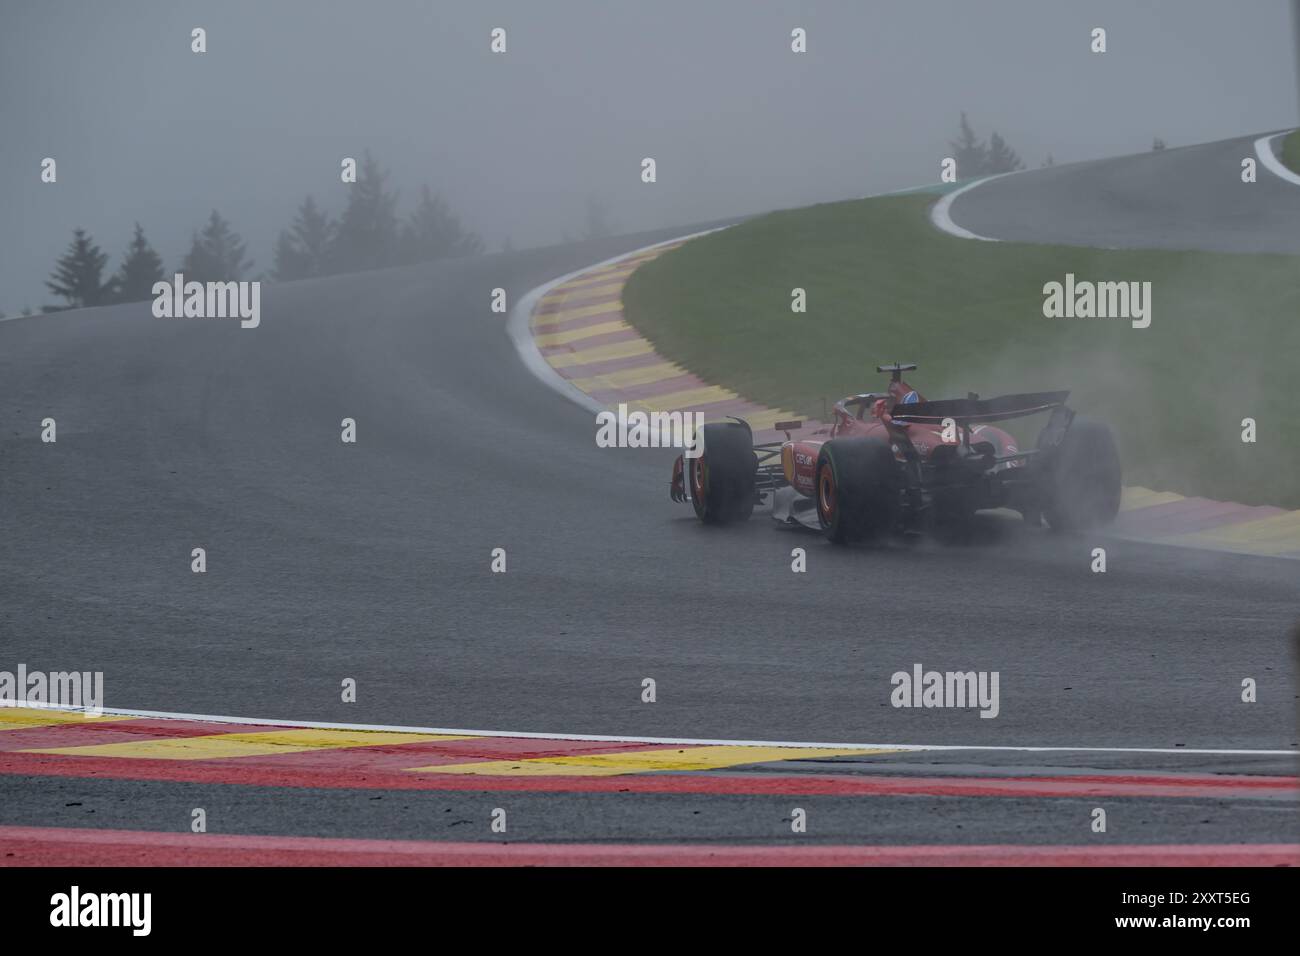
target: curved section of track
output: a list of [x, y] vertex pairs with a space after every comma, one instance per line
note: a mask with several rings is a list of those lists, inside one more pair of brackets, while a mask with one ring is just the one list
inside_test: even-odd
[[[1186, 147], [1033, 170], [987, 180], [953, 197], [948, 211], [955, 226], [978, 237], [1015, 241], [1120, 248], [1194, 249], [1223, 252], [1300, 254], [1300, 188], [1258, 163], [1256, 135]], [[1242, 182], [1242, 162], [1246, 159], [1257, 160], [1256, 182]], [[1267, 137], [1274, 149], [1281, 134]]]
[[[0, 624], [6, 660], [36, 669], [103, 670], [107, 706], [322, 721], [665, 737], [1011, 745], [1278, 749], [1292, 746], [1293, 676], [1283, 660], [1283, 635], [1296, 616], [1293, 564], [1111, 542], [1108, 574], [1089, 572], [1091, 541], [1034, 534], [994, 521], [966, 546], [877, 551], [833, 549], [755, 520], [741, 527], [708, 530], [666, 499], [670, 452], [597, 449], [593, 416], [542, 386], [521, 368], [501, 319], [487, 308], [494, 286], [518, 296], [554, 276], [671, 234], [267, 287], [260, 329], [222, 320], [154, 320], [146, 303], [6, 323], [1, 330]], [[993, 721], [968, 710], [894, 709], [890, 676], [917, 663], [941, 670], [999, 670], [1004, 702]], [[1240, 703], [1241, 678], [1261, 680], [1260, 703]], [[791, 573], [792, 547], [809, 548], [809, 573]], [[207, 574], [190, 573], [191, 548], [207, 548]], [[58, 420], [58, 444], [38, 440], [42, 418]], [[357, 420], [358, 443], [339, 442], [342, 418]], [[491, 573], [491, 551], [506, 548], [508, 573]], [[357, 703], [340, 702], [342, 679], [357, 680]], [[643, 679], [656, 680], [658, 702], [641, 703]]]
[[[1091, 573], [1092, 539], [1049, 536], [997, 519], [978, 525], [966, 544], [841, 550], [757, 519], [736, 528], [706, 529], [666, 495], [672, 451], [598, 449], [593, 415], [527, 373], [490, 299], [499, 286], [514, 300], [556, 277], [688, 230], [656, 234], [266, 288], [260, 328], [245, 331], [233, 320], [154, 320], [148, 302], [3, 323], [0, 340], [0, 669], [103, 671], [107, 707], [325, 722], [704, 741], [881, 741], [978, 749], [910, 750], [783, 760], [799, 773], [773, 789], [778, 769], [758, 763], [713, 770], [654, 765], [647, 774], [511, 784], [520, 760], [568, 760], [555, 743], [395, 743], [396, 780], [451, 758], [474, 765], [459, 783], [443, 770], [403, 793], [416, 814], [359, 812], [366, 789], [337, 770], [367, 774], [366, 748], [346, 740], [335, 752], [227, 752], [281, 730], [153, 727], [144, 753], [49, 753], [51, 740], [2, 749], [0, 843], [32, 841], [31, 827], [108, 827], [160, 859], [177, 806], [203, 806], [217, 783], [228, 799], [224, 832], [368, 840], [480, 838], [447, 827], [484, 818], [507, 788], [523, 840], [773, 840], [788, 834], [791, 796], [817, 809], [816, 841], [949, 845], [1081, 844], [1097, 797], [1105, 797], [1132, 840], [1197, 853], [1204, 842], [1288, 843], [1294, 820], [1295, 676], [1285, 636], [1297, 617], [1293, 563], [1106, 539], [1108, 572]], [[1195, 188], [1234, 176], [1241, 144], [1217, 145], [1008, 177], [957, 197], [952, 215], [974, 232], [1043, 241], [1088, 241], [1142, 194], [1156, 204], [1106, 243], [1191, 243], [1211, 209], [1236, 210], [1240, 246], [1257, 219], [1265, 246], [1285, 245], [1281, 227], [1300, 195], [1262, 177], [1245, 207]], [[923, 669], [999, 672], [999, 711], [891, 707], [893, 673]], [[175, 762], [169, 737], [207, 739], [199, 762]], [[1178, 209], [1169, 175], [1192, 177], [1192, 208]], [[482, 761], [504, 762], [503, 783], [482, 784]], [[192, 548], [207, 549], [207, 573], [190, 572]], [[58, 421], [58, 443], [39, 440], [44, 418]], [[357, 444], [339, 441], [343, 418], [356, 420]], [[793, 548], [807, 549], [807, 573], [791, 572]], [[1241, 702], [1245, 678], [1258, 683], [1258, 703]], [[494, 548], [506, 549], [507, 573], [492, 573]], [[339, 694], [344, 680], [356, 681], [355, 704]], [[655, 680], [656, 702], [642, 702], [645, 679]], [[1056, 210], [1027, 226], [1029, 208]]]

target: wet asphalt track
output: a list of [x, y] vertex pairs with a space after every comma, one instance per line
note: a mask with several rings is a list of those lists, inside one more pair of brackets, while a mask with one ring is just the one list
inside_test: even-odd
[[[1295, 673], [1285, 634], [1300, 614], [1295, 562], [1163, 548], [1096, 537], [1062, 538], [991, 518], [969, 543], [841, 550], [758, 517], [741, 528], [705, 529], [666, 496], [671, 452], [596, 449], [592, 417], [539, 384], [521, 365], [488, 296], [500, 284], [514, 302], [533, 286], [584, 265], [684, 230], [263, 288], [261, 328], [243, 331], [235, 320], [154, 320], [146, 303], [0, 323], [0, 668], [104, 670], [107, 706], [272, 718], [547, 732], [881, 743], [1274, 749], [1295, 747]], [[880, 799], [837, 801], [835, 838], [939, 842], [1017, 842], [1084, 842], [1088, 832], [1055, 801]], [[765, 838], [767, 822], [743, 823], [754, 798], [585, 795], [528, 797], [558, 807], [536, 839]], [[160, 828], [191, 785], [1, 777], [3, 823]], [[397, 812], [348, 810], [344, 794], [316, 801], [248, 788], [217, 788], [240, 811], [223, 831], [436, 837]], [[1295, 840], [1295, 805], [1142, 804], [1142, 827], [1124, 842]], [[889, 759], [1007, 774], [1051, 766], [1291, 773], [1291, 758], [983, 753]], [[1001, 715], [889, 707], [890, 675], [917, 662], [934, 669], [1000, 671]], [[465, 801], [428, 793], [398, 796], [389, 806]], [[685, 823], [686, 802], [714, 807], [703, 825]], [[808, 574], [790, 573], [790, 548], [808, 548]], [[1109, 573], [1091, 574], [1089, 551], [1108, 547]], [[341, 418], [357, 419], [359, 443], [339, 442]], [[1240, 703], [1242, 678], [1259, 681], [1259, 703]], [[40, 443], [39, 421], [57, 419], [58, 444]], [[507, 548], [508, 573], [489, 573], [490, 551]], [[339, 702], [342, 678], [358, 680], [358, 703]], [[191, 574], [189, 553], [207, 548], [208, 573]], [[954, 219], [981, 232], [964, 205], [979, 189], [955, 204]], [[642, 678], [656, 679], [658, 703], [640, 703]]]
[[1277, 177], [1257, 161], [1256, 183], [1242, 183], [1242, 159], [1256, 157], [1255, 144], [1258, 134], [1209, 143], [1096, 161], [1031, 170], [983, 184], [955, 199], [950, 210], [953, 221], [978, 235], [1004, 240], [1120, 248], [1192, 249], [1227, 252], [1300, 254], [1300, 187]]

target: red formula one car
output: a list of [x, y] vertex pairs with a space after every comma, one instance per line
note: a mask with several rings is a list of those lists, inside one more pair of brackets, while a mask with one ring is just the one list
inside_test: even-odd
[[[703, 445], [699, 457], [676, 459], [670, 489], [674, 501], [692, 501], [697, 516], [707, 524], [743, 520], [770, 494], [776, 519], [820, 529], [833, 542], [840, 543], [898, 532], [914, 532], [961, 524], [980, 509], [1013, 508], [1035, 525], [1045, 521], [1056, 530], [1083, 530], [1109, 522], [1118, 512], [1121, 488], [1120, 460], [1111, 430], [1103, 424], [1079, 419], [1065, 404], [1067, 391], [1017, 394], [983, 400], [973, 393], [962, 399], [928, 401], [901, 378], [916, 364], [877, 366], [877, 371], [892, 373], [887, 392], [852, 395], [834, 404], [834, 422], [797, 441], [790, 438], [801, 422], [776, 423], [787, 440], [755, 445], [749, 425], [741, 420], [704, 425], [696, 439]], [[990, 423], [1041, 414], [1049, 416], [1032, 449], [1020, 449], [1014, 436]]]

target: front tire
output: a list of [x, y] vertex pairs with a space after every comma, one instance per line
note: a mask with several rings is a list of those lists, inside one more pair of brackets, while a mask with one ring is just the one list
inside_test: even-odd
[[890, 446], [877, 438], [833, 439], [822, 446], [818, 459], [814, 491], [819, 523], [826, 538], [835, 544], [845, 544], [887, 533], [897, 526], [899, 515], [899, 470]]
[[703, 452], [698, 458], [684, 458], [683, 463], [693, 506], [698, 518], [707, 525], [747, 520], [752, 514], [756, 497], [755, 484], [757, 457], [753, 450], [752, 431], [743, 421], [705, 424], [696, 440], [702, 442]]

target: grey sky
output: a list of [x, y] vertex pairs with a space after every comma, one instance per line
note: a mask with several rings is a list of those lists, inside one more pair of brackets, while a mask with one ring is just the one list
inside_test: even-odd
[[[405, 210], [425, 181], [495, 250], [507, 236], [517, 248], [580, 233], [588, 195], [604, 199], [620, 232], [854, 196], [933, 181], [964, 108], [981, 134], [997, 128], [1030, 166], [1145, 150], [1158, 135], [1174, 146], [1294, 125], [1298, 111], [1290, 10], [1285, 0], [1066, 3], [1037, 0], [850, 2], [605, 2], [530, 0], [525, 2], [258, 0], [0, 1], [0, 311], [55, 302], [42, 283], [78, 225], [87, 228], [117, 265], [137, 218], [171, 270], [213, 206], [247, 239], [258, 271], [270, 268], [272, 242], [307, 192], [336, 213], [345, 196], [338, 163], [369, 148], [390, 170]], [[1108, 53], [1089, 53], [1089, 32], [1095, 25], [1108, 29]], [[38, 164], [47, 155], [58, 160], [58, 184], [41, 184]], [[509, 53], [489, 53], [489, 30], [508, 30]], [[190, 28], [206, 27], [209, 53], [190, 53]], [[790, 53], [790, 29], [807, 28], [809, 53]], [[657, 159], [659, 183], [640, 183], [640, 160]]]

